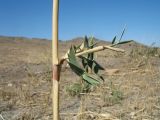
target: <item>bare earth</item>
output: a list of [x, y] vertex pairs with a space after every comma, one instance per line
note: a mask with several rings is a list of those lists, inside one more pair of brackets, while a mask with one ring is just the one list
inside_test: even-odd
[[[117, 47], [123, 48], [127, 53], [118, 53], [108, 50], [96, 53], [94, 58], [106, 69], [100, 73], [105, 77], [105, 82], [95, 88], [90, 92], [83, 95], [82, 99], [77, 96], [72, 96], [66, 91], [69, 86], [79, 82], [79, 78], [64, 64], [61, 74], [60, 89], [60, 112], [61, 120], [137, 120], [160, 120], [160, 48], [152, 48], [133, 42], [128, 44], [119, 46]], [[0, 120], [52, 120], [52, 110], [51, 89], [52, 83], [51, 79], [52, 73], [51, 66], [51, 41], [35, 39], [29, 40], [26, 38], [0, 37]], [[65, 54], [72, 44], [80, 43], [81, 38], [77, 38], [66, 42], [64, 41], [59, 43], [60, 56]], [[100, 41], [100, 45], [108, 44], [108, 42]], [[80, 111], [80, 108], [84, 110]]]

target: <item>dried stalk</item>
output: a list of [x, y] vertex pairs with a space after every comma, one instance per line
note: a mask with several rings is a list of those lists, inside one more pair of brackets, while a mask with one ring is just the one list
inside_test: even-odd
[[53, 120], [59, 120], [59, 77], [60, 71], [59, 67], [58, 52], [58, 14], [59, 4], [59, 0], [54, 0], [53, 5], [52, 26], [52, 55], [53, 59], [52, 57], [53, 62], [52, 60], [53, 66], [53, 80], [52, 93], [53, 97], [52, 95], [53, 111]]
[[[90, 53], [97, 52], [107, 49], [108, 49], [119, 52], [125, 52], [123, 49], [111, 47], [112, 46], [100, 46], [90, 49], [77, 53], [76, 54], [77, 57], [82, 55]], [[68, 59], [68, 51], [63, 58], [60, 60], [63, 61], [65, 60]]]
[[0, 118], [3, 120], [5, 120], [1, 114], [0, 113]]
[[[52, 30], [52, 55], [53, 59], [52, 57], [53, 62], [52, 60], [53, 66], [53, 84], [52, 91], [53, 97], [52, 95], [53, 111], [53, 120], [59, 120], [59, 86], [60, 72], [60, 68], [63, 63], [64, 60], [68, 59], [68, 53], [66, 53], [66, 54], [59, 62], [58, 55], [58, 20], [59, 0], [53, 0], [53, 7]], [[92, 49], [90, 49], [83, 51], [79, 51], [79, 53], [76, 53], [76, 56], [81, 56], [81, 55], [100, 51], [107, 49], [108, 49], [119, 52], [124, 52], [124, 50], [118, 48], [114, 48], [113, 45], [111, 46], [99, 46]]]
[[95, 52], [101, 51], [107, 49], [108, 49], [119, 52], [123, 52], [125, 51], [121, 49], [108, 46], [99, 46], [97, 47], [96, 47], [92, 49], [87, 50], [76, 54], [76, 56], [81, 56], [81, 55]]

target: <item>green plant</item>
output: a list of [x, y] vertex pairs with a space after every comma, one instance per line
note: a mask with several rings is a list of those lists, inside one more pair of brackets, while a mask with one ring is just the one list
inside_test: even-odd
[[81, 51], [90, 50], [88, 49], [93, 49], [96, 44], [94, 41], [94, 39], [92, 38], [88, 39], [85, 35], [85, 38], [82, 44], [78, 46], [72, 46], [69, 51], [68, 56], [68, 63], [73, 71], [79, 76], [80, 76], [82, 81], [80, 82], [83, 84], [85, 84], [82, 86], [86, 86], [84, 85], [86, 84], [91, 85], [95, 85], [99, 84], [101, 80], [104, 80], [103, 77], [98, 74], [99, 70], [104, 70], [104, 68], [96, 62], [94, 58], [94, 54], [93, 52], [91, 53], [87, 53], [83, 55], [79, 56], [82, 66], [81, 67], [77, 60], [76, 55], [77, 52]]
[[[93, 86], [98, 84], [101, 83], [99, 82], [104, 80], [102, 76], [100, 75], [99, 74], [99, 70], [104, 70], [104, 69], [96, 60], [95, 62], [94, 56], [94, 52], [101, 51], [99, 50], [109, 49], [117, 51], [123, 52], [123, 50], [117, 48], [113, 48], [113, 46], [130, 42], [130, 41], [122, 41], [117, 42], [115, 36], [114, 38], [111, 46], [100, 46], [96, 47], [94, 46], [98, 43], [95, 43], [93, 38], [88, 39], [86, 36], [82, 44], [77, 46], [71, 46], [71, 47], [67, 54], [62, 60], [67, 60], [68, 64], [69, 64], [71, 69], [85, 82]], [[81, 63], [83, 67], [80, 66], [76, 57], [79, 57], [81, 59]]]
[[[70, 95], [75, 96], [75, 95], [79, 95], [83, 92], [87, 92], [90, 90], [91, 86], [95, 86], [98, 85], [104, 81], [103, 77], [99, 74], [99, 71], [104, 69], [94, 58], [94, 52], [97, 52], [103, 50], [108, 49], [119, 52], [124, 52], [124, 50], [117, 48], [115, 48], [116, 45], [123, 44], [130, 42], [131, 41], [117, 41], [115, 36], [114, 38], [111, 45], [109, 46], [95, 46], [98, 44], [94, 41], [93, 37], [87, 38], [87, 36], [85, 36], [84, 40], [82, 43], [82, 44], [75, 46], [76, 45], [71, 46], [71, 47], [65, 55], [60, 61], [60, 66], [62, 66], [63, 62], [66, 61], [67, 61], [70, 67], [74, 73], [80, 77], [80, 82], [70, 86], [67, 89]], [[120, 97], [120, 95], [116, 93], [119, 93], [117, 92], [113, 92], [113, 98], [115, 99], [119, 99]]]
[[[102, 77], [98, 75], [98, 73], [97, 69], [100, 69], [100, 66], [94, 60], [92, 55], [94, 55], [92, 53], [108, 49], [119, 52], [124, 52], [124, 50], [117, 48], [113, 47], [119, 44], [122, 44], [130, 42], [131, 41], [123, 41], [121, 42], [122, 37], [124, 33], [125, 29], [124, 29], [120, 38], [118, 42], [116, 39], [116, 35], [114, 38], [111, 45], [106, 46], [102, 46], [94, 47], [94, 45], [91, 40], [91, 44], [90, 42], [89, 44], [87, 38], [81, 45], [77, 46], [72, 46], [70, 49], [63, 58], [59, 60], [58, 51], [58, 26], [59, 0], [54, 0], [53, 5], [53, 24], [52, 28], [53, 34], [52, 32], [53, 37], [52, 44], [52, 51], [53, 75], [53, 84], [52, 89], [53, 95], [52, 99], [53, 105], [53, 120], [58, 120], [59, 118], [59, 87], [60, 73], [61, 67], [64, 61], [67, 60], [70, 67], [82, 80], [83, 83], [83, 81], [89, 84], [94, 86], [100, 84], [100, 81], [104, 79]], [[80, 57], [85, 64], [83, 66], [84, 68], [81, 67], [78, 62], [76, 58], [76, 57]], [[87, 71], [89, 70], [88, 68], [91, 68], [91, 71], [93, 66], [95, 66], [94, 69], [95, 74], [91, 74]], [[84, 55], [89, 55], [86, 57], [82, 55]], [[84, 66], [87, 66], [87, 69], [86, 67]], [[89, 64], [92, 63], [91, 65]]]
[[90, 88], [90, 85], [88, 84], [75, 83], [66, 87], [66, 91], [68, 92], [70, 96], [79, 96], [79, 98], [81, 93], [85, 93], [89, 92]]
[[116, 96], [106, 96], [104, 101], [106, 101], [104, 102], [108, 105], [106, 106], [112, 106], [112, 105], [120, 103], [121, 99], [120, 99]]
[[104, 100], [107, 105], [110, 106], [112, 105], [121, 103], [121, 101], [124, 97], [123, 93], [121, 92], [119, 88], [114, 86], [111, 80], [110, 82], [110, 86], [109, 84], [110, 92], [108, 96], [108, 94], [104, 96]]

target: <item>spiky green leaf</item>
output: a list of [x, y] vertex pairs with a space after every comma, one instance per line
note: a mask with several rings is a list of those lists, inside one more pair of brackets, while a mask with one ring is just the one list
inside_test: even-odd
[[104, 68], [98, 63], [94, 60], [91, 60], [83, 56], [79, 56], [82, 60], [82, 64], [84, 68], [88, 65], [88, 67], [90, 67], [93, 71], [93, 72], [97, 74], [99, 70], [104, 70]]
[[68, 58], [69, 62], [79, 67], [79, 65], [76, 59], [74, 47], [72, 45], [71, 47], [68, 54]]
[[103, 76], [99, 76], [101, 79], [101, 80], [105, 81], [104, 80]]
[[104, 68], [98, 63], [94, 60], [94, 64], [98, 66], [97, 67], [101, 70], [104, 70]]
[[81, 68], [76, 59], [75, 52], [75, 51], [73, 47], [71, 47], [69, 52], [68, 55], [68, 62], [71, 68], [77, 75], [81, 76], [84, 72], [85, 71]]
[[83, 80], [84, 80], [90, 84], [92, 85], [96, 85], [100, 83], [99, 81], [86, 73], [85, 72], [82, 76]]
[[91, 68], [92, 70], [93, 60], [91, 60], [83, 56], [80, 56], [78, 57], [82, 59], [82, 64], [85, 69], [86, 66]]
[[94, 40], [92, 36], [89, 40], [89, 47], [90, 49], [93, 48]]
[[99, 70], [104, 70], [104, 68], [99, 64], [95, 61], [93, 63], [93, 70], [95, 74], [98, 74]]
[[88, 63], [86, 59], [82, 59], [82, 63], [83, 67], [87, 73], [88, 70], [88, 66], [89, 68]]
[[85, 36], [84, 41], [84, 49], [88, 49], [89, 47], [89, 42], [87, 36]]
[[122, 32], [120, 37], [119, 42], [121, 41], [125, 31], [125, 27]]
[[82, 59], [82, 64], [84, 68], [85, 68], [87, 64], [87, 60], [86, 59]]
[[85, 71], [81, 68], [69, 62], [67, 63], [71, 66], [70, 67], [73, 71], [75, 73], [79, 76], [83, 76], [82, 75]]
[[97, 74], [93, 73], [89, 73], [87, 74], [98, 81], [104, 81], [104, 78], [101, 76]]
[[112, 41], [112, 44], [114, 44], [116, 40], [116, 36], [115, 36]]
[[130, 40], [128, 41], [124, 41], [117, 43], [120, 44], [125, 44], [133, 41], [134, 40]]

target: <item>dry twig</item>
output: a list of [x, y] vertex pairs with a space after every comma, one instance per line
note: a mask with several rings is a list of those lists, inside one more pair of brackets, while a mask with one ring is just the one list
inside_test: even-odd
[[[100, 46], [90, 49], [80, 52], [76, 53], [76, 55], [77, 57], [85, 54], [96, 52], [101, 51], [107, 49], [108, 49], [119, 52], [125, 52], [123, 49], [111, 47], [112, 46]], [[63, 61], [67, 59], [68, 59], [68, 51], [64, 56], [61, 61]]]
[[160, 106], [154, 105], [155, 108], [160, 109]]
[[0, 118], [3, 120], [5, 120], [2, 115], [3, 114], [0, 114]]

